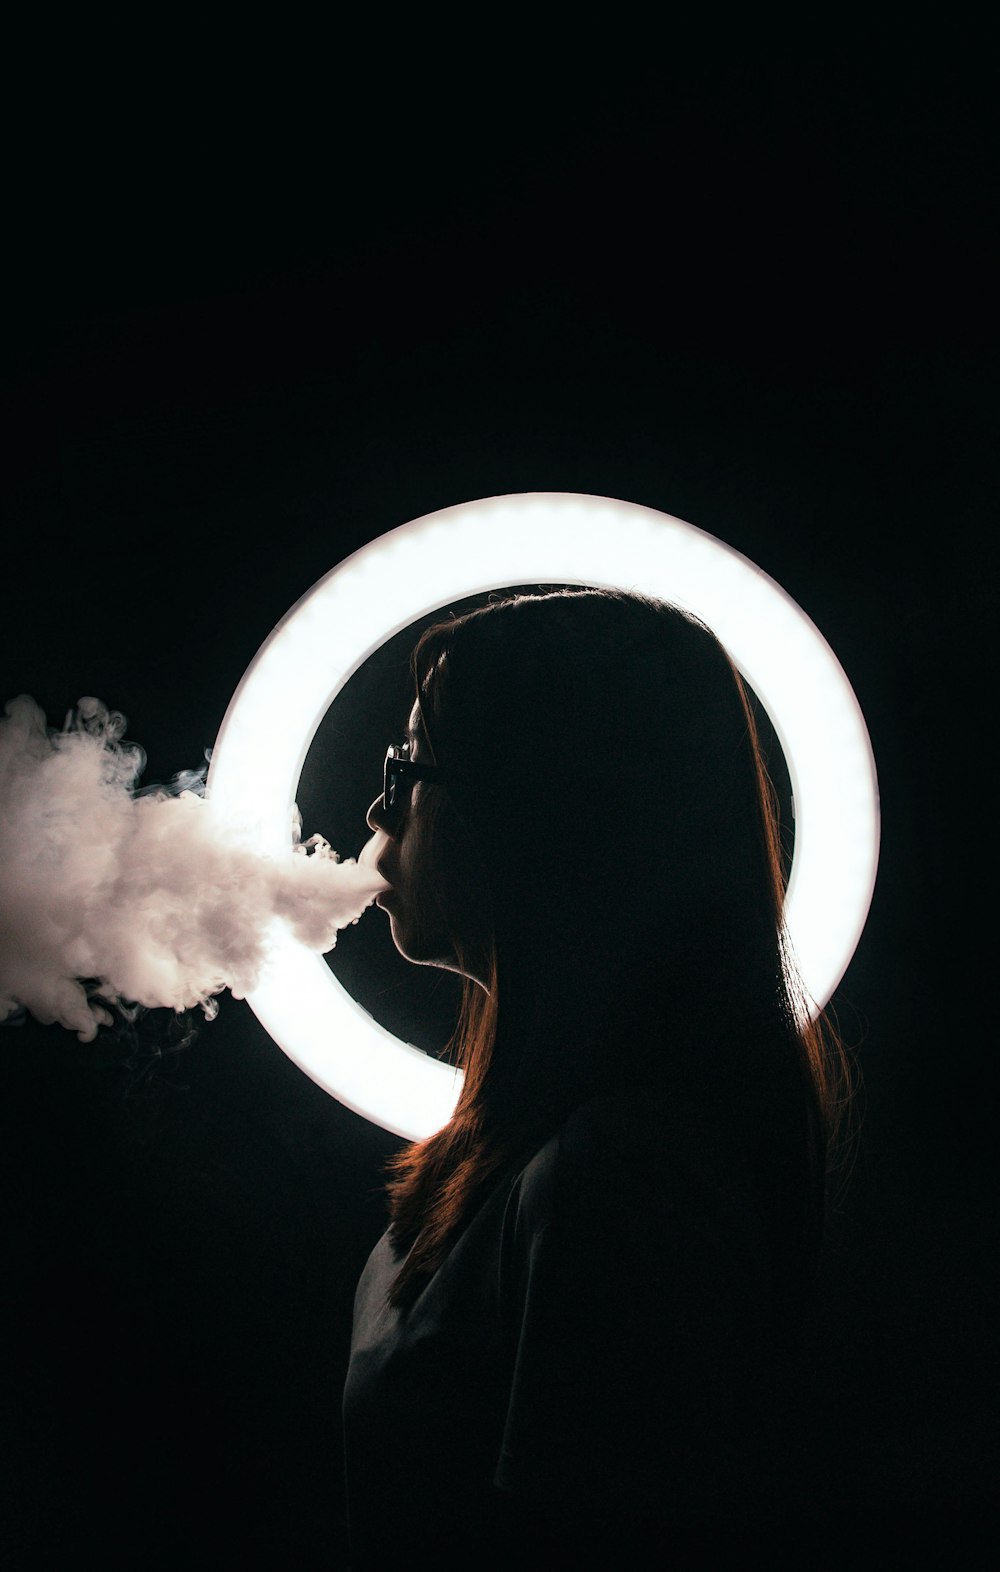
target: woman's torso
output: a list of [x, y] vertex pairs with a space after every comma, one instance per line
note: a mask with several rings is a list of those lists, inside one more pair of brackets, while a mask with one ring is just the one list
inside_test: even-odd
[[521, 1504], [558, 1524], [649, 1521], [650, 1526], [716, 1515], [739, 1520], [756, 1491], [754, 1447], [771, 1368], [780, 1344], [785, 1289], [774, 1256], [775, 1218], [737, 1144], [708, 1113], [634, 1089], [591, 1099], [575, 1111], [523, 1169], [500, 1180], [487, 1195], [415, 1302], [405, 1310], [389, 1306], [387, 1295], [400, 1263], [387, 1233], [374, 1248], [357, 1288], [350, 1364], [344, 1398], [344, 1431], [352, 1568], [386, 1565], [402, 1555], [475, 1560], [503, 1531], [504, 1503]]

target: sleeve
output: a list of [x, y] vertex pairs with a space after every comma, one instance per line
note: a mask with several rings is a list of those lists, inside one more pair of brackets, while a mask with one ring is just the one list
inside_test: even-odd
[[558, 1139], [527, 1169], [507, 1220], [502, 1273], [503, 1309], [513, 1357], [513, 1375], [495, 1483], [501, 1490], [569, 1516], [583, 1514], [683, 1520], [741, 1512], [747, 1446], [740, 1433], [740, 1371], [754, 1337], [753, 1262], [748, 1262], [717, 1195], [677, 1167], [652, 1175], [599, 1138]]

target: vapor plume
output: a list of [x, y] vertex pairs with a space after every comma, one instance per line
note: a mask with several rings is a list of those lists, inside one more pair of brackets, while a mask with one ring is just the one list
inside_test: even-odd
[[43, 1024], [59, 1023], [87, 1042], [113, 1020], [109, 1005], [200, 1009], [211, 1018], [223, 989], [240, 998], [254, 987], [267, 957], [271, 933], [282, 924], [311, 949], [323, 954], [334, 947], [338, 931], [356, 920], [385, 885], [373, 868], [339, 857], [320, 835], [303, 840], [296, 809], [285, 856], [265, 857], [232, 826], [222, 822], [204, 788], [205, 768], [177, 775], [169, 786], [138, 787], [146, 762], [142, 747], [125, 740], [125, 718], [93, 698], [82, 698], [61, 729], [50, 727], [35, 700], [24, 695], [7, 702], [0, 724], [0, 1021], [28, 1012]]

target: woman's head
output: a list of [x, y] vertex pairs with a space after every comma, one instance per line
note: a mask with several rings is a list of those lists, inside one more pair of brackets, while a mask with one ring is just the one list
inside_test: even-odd
[[760, 761], [745, 693], [730, 660], [707, 628], [678, 609], [635, 595], [604, 591], [567, 591], [502, 601], [427, 630], [413, 654], [416, 695], [408, 737], [413, 761], [438, 766], [441, 782], [421, 782], [401, 794], [401, 812], [373, 809], [372, 824], [388, 836], [380, 865], [395, 889], [384, 901], [399, 948], [413, 960], [455, 965], [486, 986], [495, 956], [502, 991], [529, 982], [535, 1000], [559, 991], [568, 969], [598, 992], [611, 973], [623, 979], [655, 962], [674, 969], [678, 993], [697, 989], [692, 966], [713, 972], [713, 989], [728, 963], [774, 960], [778, 921], [774, 853], [761, 803]]

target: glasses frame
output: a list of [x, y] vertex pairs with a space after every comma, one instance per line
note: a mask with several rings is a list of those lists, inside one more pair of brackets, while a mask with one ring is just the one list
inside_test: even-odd
[[410, 744], [390, 745], [384, 759], [382, 806], [386, 814], [397, 810], [397, 790], [400, 780], [412, 782], [420, 781], [441, 783], [444, 773], [441, 767], [416, 763], [408, 758]]

